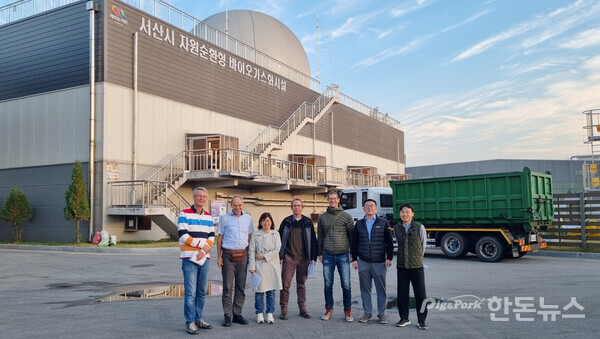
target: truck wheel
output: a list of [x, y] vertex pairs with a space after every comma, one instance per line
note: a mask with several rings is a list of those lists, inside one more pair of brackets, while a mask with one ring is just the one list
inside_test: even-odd
[[506, 248], [505, 244], [501, 242], [498, 238], [491, 236], [486, 236], [479, 239], [476, 244], [475, 248], [477, 256], [481, 261], [488, 262], [496, 262], [501, 260], [505, 257], [506, 253]]
[[468, 253], [469, 247], [468, 241], [464, 235], [459, 233], [453, 232], [449, 232], [444, 235], [441, 240], [441, 248], [444, 254], [449, 257], [453, 258], [457, 258], [465, 256]]

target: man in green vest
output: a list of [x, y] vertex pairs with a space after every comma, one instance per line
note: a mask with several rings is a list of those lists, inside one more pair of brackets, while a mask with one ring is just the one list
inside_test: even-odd
[[427, 234], [424, 226], [413, 220], [414, 214], [414, 207], [410, 204], [403, 204], [400, 209], [400, 216], [402, 223], [394, 226], [394, 234], [397, 240], [398, 245], [397, 264], [397, 286], [398, 308], [400, 320], [396, 325], [398, 327], [404, 327], [410, 325], [411, 323], [408, 317], [409, 313], [409, 284], [412, 284], [416, 303], [417, 316], [419, 329], [427, 330], [428, 326], [425, 323], [427, 313], [427, 309], [422, 307], [426, 296], [423, 261], [427, 238]]

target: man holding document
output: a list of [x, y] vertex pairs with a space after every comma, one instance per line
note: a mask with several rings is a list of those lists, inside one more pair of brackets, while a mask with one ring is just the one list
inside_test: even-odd
[[291, 207], [293, 214], [285, 218], [282, 222], [279, 228], [279, 232], [281, 239], [281, 248], [279, 253], [279, 257], [282, 262], [282, 277], [283, 287], [280, 293], [280, 300], [281, 312], [280, 319], [284, 320], [288, 320], [288, 306], [291, 282], [295, 273], [296, 276], [297, 300], [300, 316], [307, 318], [312, 318], [306, 309], [306, 288], [305, 283], [307, 279], [310, 266], [314, 269], [314, 264], [317, 258], [318, 248], [318, 244], [313, 223], [309, 217], [302, 215], [303, 207], [302, 199], [294, 198], [291, 203]]
[[203, 207], [207, 201], [208, 194], [206, 188], [198, 187], [193, 192], [194, 205], [181, 211], [178, 218], [178, 231], [185, 290], [184, 303], [184, 314], [186, 322], [186, 331], [191, 334], [198, 334], [200, 328], [209, 329], [213, 327], [202, 319], [202, 314], [205, 301], [209, 268], [210, 251], [215, 238], [213, 219], [209, 212], [205, 211]]

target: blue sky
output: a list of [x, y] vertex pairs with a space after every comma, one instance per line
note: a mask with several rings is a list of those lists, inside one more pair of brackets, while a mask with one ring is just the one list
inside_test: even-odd
[[[319, 26], [319, 79], [323, 86], [336, 83], [342, 92], [372, 107], [376, 107], [401, 122], [405, 137], [406, 166], [410, 166], [494, 159], [568, 159], [572, 156], [590, 154], [590, 147], [582, 142], [586, 139], [583, 111], [600, 107], [600, 2], [593, 0], [560, 1], [556, 0], [409, 0], [405, 1], [333, 0], [316, 1], [268, 0], [229, 0], [228, 9], [251, 9], [269, 14], [288, 26], [303, 44], [310, 62], [313, 78], [316, 74], [316, 18], [318, 12]], [[163, 0], [200, 20], [226, 9], [226, 1]], [[11, 2], [0, 0], [0, 6]]]

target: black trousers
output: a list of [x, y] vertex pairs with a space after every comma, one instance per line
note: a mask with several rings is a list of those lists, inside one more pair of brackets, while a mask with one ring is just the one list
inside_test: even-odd
[[409, 284], [412, 284], [414, 294], [416, 303], [417, 317], [419, 323], [425, 323], [427, 315], [427, 310], [426, 308], [421, 312], [424, 300], [427, 298], [426, 294], [424, 274], [424, 268], [411, 269], [397, 268], [397, 286], [398, 308], [400, 319], [409, 319]]

